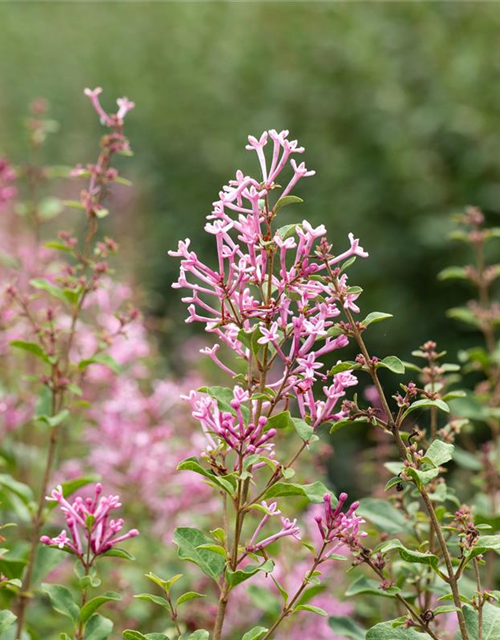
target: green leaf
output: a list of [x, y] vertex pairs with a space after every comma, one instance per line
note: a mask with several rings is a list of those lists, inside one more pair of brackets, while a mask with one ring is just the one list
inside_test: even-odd
[[450, 613], [454, 613], [458, 611], [460, 611], [460, 609], [454, 605], [444, 605], [436, 607], [433, 611], [434, 615], [438, 615]]
[[388, 491], [395, 486], [400, 484], [403, 482], [401, 478], [402, 477], [396, 476], [390, 479], [386, 484], [384, 488], [384, 491]]
[[177, 599], [176, 604], [176, 608], [177, 608], [182, 604], [191, 600], [206, 597], [204, 594], [201, 594], [197, 592], [191, 591], [183, 594]]
[[418, 632], [411, 628], [407, 629], [400, 626], [393, 627], [393, 621], [380, 623], [369, 629], [366, 635], [366, 640], [431, 640], [431, 637], [427, 634]]
[[405, 366], [399, 358], [395, 356], [388, 356], [384, 358], [384, 359], [377, 363], [377, 367], [384, 367], [397, 374], [404, 374], [405, 370]]
[[161, 596], [155, 594], [143, 593], [142, 594], [138, 594], [133, 597], [137, 599], [155, 604], [156, 604], [168, 610], [169, 610], [169, 605], [167, 600]]
[[172, 586], [181, 578], [183, 577], [183, 574], [177, 574], [167, 580], [161, 578], [154, 573], [150, 572], [144, 576], [152, 581], [169, 594]]
[[47, 593], [50, 599], [52, 607], [55, 611], [72, 619], [75, 623], [78, 622], [80, 614], [80, 610], [73, 597], [72, 593], [65, 587], [61, 585], [43, 583], [41, 586], [41, 590]]
[[224, 490], [232, 496], [237, 485], [237, 479], [230, 475], [221, 477], [217, 475], [211, 470], [205, 469], [199, 462], [196, 457], [192, 457], [186, 459], [179, 464], [177, 468], [178, 471], [187, 470], [192, 471], [201, 475], [209, 479], [210, 481], [219, 486]]
[[83, 360], [79, 362], [78, 367], [81, 371], [82, 370], [86, 369], [89, 365], [94, 364], [98, 364], [106, 366], [110, 369], [117, 374], [121, 373], [122, 369], [118, 362], [108, 354], [102, 354], [98, 354], [88, 359]]
[[121, 596], [117, 593], [111, 592], [105, 592], [105, 593], [92, 599], [85, 604], [82, 608], [80, 614], [80, 618], [85, 624], [91, 616], [96, 612], [98, 608], [107, 602], [112, 601], [117, 601], [121, 600]]
[[17, 616], [9, 610], [0, 610], [0, 635], [8, 629], [16, 622]]
[[438, 273], [438, 280], [444, 281], [451, 279], [468, 279], [467, 272], [463, 267], [455, 266], [449, 266]]
[[45, 247], [69, 253], [73, 253], [72, 249], [66, 245], [60, 242], [55, 241], [51, 241], [44, 244]]
[[440, 440], [434, 440], [426, 452], [422, 461], [428, 463], [437, 468], [437, 467], [441, 466], [453, 458], [454, 445], [446, 443]]
[[309, 442], [314, 434], [314, 428], [308, 424], [304, 420], [297, 418], [292, 418], [293, 425], [297, 433], [301, 439], [305, 442]]
[[35, 420], [44, 424], [52, 428], [59, 426], [70, 414], [69, 410], [65, 409], [54, 416], [43, 415], [39, 415], [35, 416]]
[[481, 323], [477, 316], [469, 308], [465, 307], [456, 307], [449, 309], [446, 313], [446, 315], [451, 318], [465, 323], [479, 329], [481, 327]]
[[344, 638], [348, 638], [351, 640], [365, 640], [366, 631], [354, 622], [351, 617], [343, 616], [333, 616], [329, 618], [329, 624], [335, 634]]
[[225, 566], [225, 561], [221, 556], [206, 549], [198, 549], [199, 546], [205, 544], [212, 544], [212, 539], [196, 528], [180, 527], [175, 530], [173, 541], [178, 547], [178, 554], [181, 559], [193, 562], [207, 575], [215, 580], [219, 578], [223, 571]]
[[34, 498], [31, 488], [27, 485], [16, 480], [7, 474], [0, 474], [0, 487], [9, 491], [17, 496], [25, 504], [29, 504]]
[[203, 544], [196, 548], [201, 549], [206, 549], [214, 552], [220, 555], [224, 558], [226, 558], [227, 554], [226, 549], [222, 546], [213, 543], [209, 544]]
[[289, 411], [283, 411], [269, 418], [266, 426], [266, 430], [272, 428], [279, 430], [281, 429], [292, 428], [294, 425], [291, 415]]
[[406, 562], [424, 564], [430, 566], [435, 570], [437, 570], [439, 563], [439, 558], [435, 555], [431, 553], [424, 553], [409, 549], [398, 539], [393, 539], [384, 544], [379, 549], [380, 552], [384, 554], [395, 549], [399, 552], [400, 558]]
[[30, 285], [36, 289], [45, 291], [50, 295], [58, 299], [63, 302], [66, 302], [67, 300], [62, 289], [48, 280], [43, 278], [36, 278], [31, 280], [30, 281]]
[[94, 614], [87, 623], [85, 629], [84, 640], [107, 640], [111, 634], [113, 629], [113, 621], [98, 614]]
[[76, 200], [66, 200], [62, 203], [67, 207], [73, 208], [81, 210], [85, 210], [85, 208], [81, 202]]
[[[483, 608], [483, 629], [482, 640], [498, 640], [500, 637], [500, 608], [491, 604], [486, 603]], [[467, 628], [471, 640], [474, 640], [479, 637], [479, 632], [478, 615], [475, 609], [468, 605], [464, 605], [463, 609]]]
[[274, 561], [268, 560], [260, 565], [248, 565], [241, 570], [233, 571], [227, 568], [226, 572], [228, 583], [232, 588], [254, 576], [257, 572], [271, 573], [274, 568]]
[[35, 585], [48, 574], [58, 567], [62, 563], [64, 556], [59, 549], [56, 549], [42, 545], [40, 545], [37, 549], [36, 553], [32, 580]]
[[436, 468], [427, 470], [418, 470], [410, 467], [406, 469], [407, 475], [411, 477], [415, 481], [416, 485], [419, 489], [424, 485], [428, 483], [439, 475], [439, 469]]
[[132, 561], [136, 559], [131, 553], [124, 549], [116, 547], [113, 547], [100, 556], [103, 557], [115, 557]]
[[358, 363], [350, 361], [343, 361], [345, 362], [340, 362], [333, 366], [329, 371], [329, 375], [335, 375], [335, 374], [350, 370], [357, 369], [361, 366]]
[[264, 501], [276, 497], [295, 496], [302, 496], [307, 498], [312, 503], [322, 503], [325, 493], [329, 493], [333, 495], [322, 482], [318, 481], [312, 484], [304, 485], [293, 483], [277, 482], [268, 489], [263, 497]]
[[45, 362], [50, 364], [49, 358], [43, 349], [36, 343], [27, 341], [15, 340], [10, 342], [10, 346], [27, 351], [41, 359]]
[[0, 572], [6, 576], [9, 580], [21, 578], [25, 567], [27, 563], [27, 559], [23, 558], [18, 558], [0, 557]]
[[330, 434], [334, 433], [339, 430], [347, 426], [359, 425], [363, 424], [364, 425], [368, 424], [368, 419], [356, 419], [354, 420], [346, 419], [343, 420], [339, 420], [332, 423], [330, 430]]
[[360, 505], [357, 510], [357, 513], [371, 522], [380, 529], [391, 534], [403, 532], [411, 534], [413, 530], [410, 523], [406, 519], [403, 514], [388, 502], [382, 499], [370, 498], [365, 498], [360, 501]]
[[205, 630], [201, 629], [197, 630], [188, 637], [187, 640], [209, 640], [209, 632]]
[[301, 611], [306, 611], [315, 613], [325, 617], [329, 616], [328, 615], [328, 613], [323, 609], [319, 607], [307, 604], [302, 604], [297, 606], [293, 609], [292, 613], [295, 613]]
[[412, 412], [418, 409], [432, 407], [436, 407], [441, 410], [448, 413], [450, 412], [449, 406], [442, 400], [438, 399], [434, 400], [426, 399], [416, 400], [403, 414], [403, 419]]
[[366, 327], [374, 323], [380, 322], [386, 319], [392, 318], [394, 316], [391, 314], [380, 312], [371, 312], [365, 319], [361, 321], [361, 326]]
[[267, 628], [260, 626], [256, 626], [246, 633], [244, 635], [241, 640], [258, 640], [264, 636], [268, 631], [268, 628]]
[[[282, 207], [287, 206], [294, 203], [301, 203], [304, 201], [300, 197], [292, 195], [288, 195], [279, 199], [276, 203], [274, 207], [274, 213], [276, 214]], [[278, 234], [279, 232], [281, 230], [278, 230]], [[295, 227], [296, 225], [292, 225]]]

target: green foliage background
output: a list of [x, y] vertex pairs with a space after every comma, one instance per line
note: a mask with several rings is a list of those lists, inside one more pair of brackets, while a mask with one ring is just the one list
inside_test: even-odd
[[39, 95], [50, 99], [53, 115], [63, 128], [48, 146], [48, 160], [73, 164], [94, 158], [98, 123], [81, 91], [84, 86], [104, 86], [104, 105], [123, 93], [138, 103], [127, 124], [136, 155], [125, 171], [135, 166], [136, 193], [132, 218], [116, 215], [114, 234], [128, 246], [140, 281], [148, 288], [150, 309], [167, 317], [167, 342], [181, 326], [186, 311], [169, 286], [177, 274], [177, 263], [165, 254], [181, 238], [190, 236], [200, 255], [210, 251], [210, 239], [203, 236], [204, 219], [219, 189], [239, 167], [250, 172], [255, 166], [244, 148], [246, 136], [270, 128], [287, 128], [306, 148], [305, 162], [318, 173], [300, 187], [306, 203], [289, 209], [288, 218], [326, 223], [339, 253], [345, 247], [348, 230], [359, 236], [372, 259], [355, 266], [352, 276], [365, 288], [364, 309], [389, 311], [397, 316], [389, 333], [384, 323], [376, 350], [384, 354], [399, 350], [403, 356], [425, 339], [434, 338], [454, 352], [462, 330], [445, 319], [446, 308], [460, 301], [463, 292], [435, 280], [436, 273], [460, 253], [445, 241], [449, 214], [468, 204], [482, 205], [494, 219], [499, 213], [500, 119], [500, 16], [494, 3], [335, 3], [297, 2], [33, 3], [0, 4], [0, 149], [21, 161], [22, 117], [30, 100]]

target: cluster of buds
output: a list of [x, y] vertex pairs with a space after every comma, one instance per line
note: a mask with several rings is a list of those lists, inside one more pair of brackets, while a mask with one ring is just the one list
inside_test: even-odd
[[291, 520], [289, 518], [281, 517], [282, 526], [281, 530], [259, 541], [257, 539], [262, 530], [272, 516], [276, 516], [281, 515], [281, 511], [277, 507], [277, 503], [275, 502], [268, 505], [264, 500], [260, 505], [267, 511], [256, 528], [246, 548], [247, 552], [255, 552], [263, 549], [281, 538], [291, 536], [297, 540], [301, 540], [300, 533], [300, 529], [297, 525], [297, 519]]
[[346, 493], [340, 494], [336, 507], [332, 508], [332, 496], [327, 492], [324, 496], [324, 516], [318, 514], [315, 518], [323, 543], [329, 546], [324, 558], [327, 559], [341, 547], [346, 545], [352, 552], [359, 552], [361, 549], [360, 538], [367, 536], [365, 532], [360, 531], [360, 525], [365, 522], [363, 518], [356, 515], [355, 511], [359, 506], [359, 502], [354, 502], [345, 513], [341, 512], [348, 497]]
[[53, 538], [42, 536], [41, 541], [44, 545], [53, 546], [70, 552], [79, 557], [82, 562], [90, 566], [97, 557], [107, 552], [115, 545], [139, 534], [137, 530], [133, 529], [122, 535], [117, 535], [121, 532], [124, 523], [123, 519], [110, 519], [110, 513], [122, 506], [118, 496], [101, 497], [102, 489], [102, 484], [96, 484], [93, 497], [85, 499], [77, 496], [71, 504], [64, 496], [62, 487], [58, 486], [46, 500], [57, 502], [65, 518], [69, 531], [69, 535], [65, 529], [57, 536]]
[[454, 518], [452, 525], [457, 529], [460, 540], [459, 546], [464, 551], [470, 551], [477, 543], [480, 533], [479, 531], [474, 525], [471, 508], [467, 505], [462, 505], [460, 509], [454, 514]]
[[233, 397], [230, 403], [233, 412], [221, 411], [215, 398], [191, 390], [189, 398], [193, 411], [193, 417], [199, 421], [209, 442], [208, 451], [214, 451], [218, 445], [214, 440], [214, 435], [224, 442], [230, 450], [237, 452], [238, 458], [235, 468], [239, 469], [244, 458], [257, 453], [264, 454], [268, 457], [274, 457], [274, 445], [269, 441], [277, 434], [276, 429], [271, 428], [266, 431], [267, 417], [260, 416], [256, 422], [252, 422], [248, 416], [248, 410], [241, 405], [249, 401], [249, 393], [236, 385], [233, 390]]
[[393, 397], [396, 401], [399, 408], [407, 408], [410, 406], [411, 400], [416, 398], [419, 392], [419, 390], [414, 382], [410, 382], [406, 385], [401, 385], [405, 393], [404, 396], [401, 393], [397, 392]]
[[6, 158], [0, 158], [0, 211], [5, 208], [9, 201], [16, 197], [17, 191], [16, 187], [13, 184], [16, 178], [16, 174], [9, 162]]

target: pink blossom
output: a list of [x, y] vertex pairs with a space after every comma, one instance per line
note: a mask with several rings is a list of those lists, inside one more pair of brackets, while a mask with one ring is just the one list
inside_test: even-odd
[[57, 537], [42, 536], [41, 542], [50, 546], [54, 545], [60, 548], [69, 550], [86, 562], [89, 557], [91, 561], [96, 557], [109, 551], [113, 546], [138, 535], [138, 530], [133, 529], [122, 535], [117, 535], [121, 532], [124, 523], [123, 519], [110, 519], [108, 514], [121, 507], [119, 496], [101, 496], [102, 490], [102, 484], [97, 484], [92, 498], [84, 500], [80, 497], [76, 497], [72, 503], [65, 499], [61, 485], [53, 490], [51, 496], [45, 499], [57, 502], [65, 518], [70, 534], [63, 530]]

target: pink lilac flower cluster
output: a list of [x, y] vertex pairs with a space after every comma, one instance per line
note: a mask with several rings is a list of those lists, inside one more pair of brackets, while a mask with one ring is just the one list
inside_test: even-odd
[[9, 202], [15, 198], [17, 194], [17, 190], [13, 183], [16, 179], [16, 175], [7, 158], [0, 158], [0, 211], [6, 207]]
[[[270, 130], [257, 139], [250, 136], [247, 148], [257, 153], [262, 173], [261, 179], [251, 178], [238, 171], [235, 178], [221, 191], [204, 229], [214, 236], [217, 250], [217, 264], [213, 267], [201, 261], [195, 252], [190, 250], [190, 241], [179, 242], [178, 250], [169, 254], [181, 258], [180, 276], [173, 288], [190, 288], [191, 294], [182, 300], [190, 305], [187, 322], [201, 321], [217, 341], [213, 347], [201, 350], [232, 377], [237, 373], [219, 358], [218, 351], [223, 343], [235, 354], [248, 362], [253, 357], [247, 341], [252, 338], [272, 355], [277, 378], [267, 385], [276, 393], [275, 404], [291, 397], [297, 398], [301, 415], [315, 427], [326, 421], [336, 420], [344, 415], [336, 406], [346, 387], [356, 384], [356, 379], [349, 371], [335, 377], [332, 385], [325, 384], [327, 379], [321, 359], [328, 354], [348, 344], [348, 337], [329, 335], [329, 331], [340, 311], [337, 305], [342, 294], [343, 304], [355, 312], [360, 311], [354, 302], [360, 293], [348, 291], [346, 274], [341, 275], [340, 288], [335, 291], [320, 277], [328, 265], [315, 251], [316, 243], [326, 235], [324, 225], [314, 228], [306, 221], [299, 225], [289, 225], [275, 231], [271, 226], [279, 210], [299, 180], [314, 173], [306, 169], [304, 163], [297, 164], [292, 156], [305, 151], [297, 142], [288, 140], [288, 132]], [[353, 256], [368, 257], [357, 240], [350, 234], [350, 248], [338, 256], [328, 258], [329, 269]], [[271, 200], [279, 186], [276, 181], [288, 166], [294, 174], [273, 205]], [[323, 381], [325, 399], [316, 399], [315, 384]], [[269, 165], [265, 155], [265, 146], [272, 141], [272, 158]]]
[[[216, 399], [192, 390], [187, 398], [190, 402], [193, 411], [192, 416], [199, 421], [201, 425], [209, 444], [207, 450], [212, 452], [216, 450], [218, 446], [211, 435], [216, 435], [227, 444], [230, 450], [238, 452], [238, 459], [235, 465], [235, 469], [240, 469], [244, 457], [258, 453], [273, 458], [274, 454], [274, 444], [269, 441], [278, 433], [275, 428], [265, 429], [268, 421], [265, 416], [260, 416], [256, 424], [244, 419], [243, 411], [248, 411], [242, 404], [249, 401], [249, 392], [236, 385], [233, 390], [233, 398], [229, 404], [235, 413], [220, 410]], [[258, 468], [262, 463], [257, 463], [254, 468]]]
[[361, 517], [356, 515], [355, 511], [359, 506], [359, 502], [353, 502], [347, 511], [343, 514], [342, 509], [347, 499], [347, 493], [341, 493], [335, 508], [332, 507], [332, 499], [330, 493], [324, 494], [324, 515], [318, 514], [315, 517], [322, 541], [328, 546], [328, 551], [324, 556], [325, 560], [342, 547], [346, 546], [352, 551], [356, 551], [360, 549], [360, 544], [359, 539], [366, 536], [368, 533], [360, 531], [360, 525], [366, 521]]
[[110, 519], [110, 513], [121, 507], [119, 496], [101, 496], [102, 490], [102, 484], [96, 484], [93, 497], [85, 499], [77, 496], [72, 503], [65, 499], [61, 485], [57, 487], [47, 499], [58, 503], [67, 523], [69, 534], [64, 529], [57, 537], [41, 536], [41, 542], [46, 545], [53, 546], [68, 550], [87, 562], [107, 552], [114, 546], [139, 534], [138, 529], [133, 529], [122, 535], [117, 535], [121, 532], [124, 523], [123, 519]]

